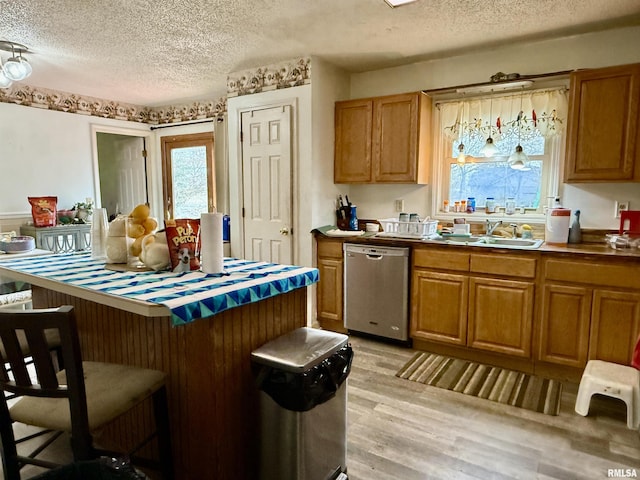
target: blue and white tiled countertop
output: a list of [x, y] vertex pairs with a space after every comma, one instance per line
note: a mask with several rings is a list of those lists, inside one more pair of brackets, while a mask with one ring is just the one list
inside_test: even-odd
[[224, 258], [224, 274], [208, 274], [198, 271], [179, 273], [167, 271], [122, 271], [106, 268], [105, 262], [92, 259], [89, 253], [60, 254], [0, 261], [0, 273], [4, 276], [63, 293], [76, 296], [148, 316], [170, 316], [173, 325], [182, 325], [201, 318], [206, 318], [226, 310], [251, 303], [311, 285], [319, 280], [319, 271], [315, 268], [276, 264], [229, 258]]

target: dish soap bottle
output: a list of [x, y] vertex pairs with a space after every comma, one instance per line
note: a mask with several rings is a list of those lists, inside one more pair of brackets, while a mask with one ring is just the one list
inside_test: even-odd
[[569, 244], [576, 244], [581, 243], [581, 237], [580, 214], [580, 210], [575, 210], [575, 218], [570, 228], [569, 237]]
[[350, 205], [350, 213], [349, 226], [349, 230], [353, 231], [357, 231], [358, 229], [358, 220], [356, 212], [356, 206], [354, 205]]

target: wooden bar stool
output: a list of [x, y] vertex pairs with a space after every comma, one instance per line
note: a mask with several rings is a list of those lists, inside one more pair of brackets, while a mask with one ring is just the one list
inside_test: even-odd
[[[73, 306], [64, 306], [56, 309], [0, 311], [0, 339], [6, 355], [0, 374], [0, 389], [20, 397], [10, 408], [4, 394], [0, 403], [0, 434], [5, 480], [19, 480], [22, 465], [31, 464], [52, 468], [60, 466], [37, 458], [40, 448], [30, 455], [18, 455], [16, 445], [21, 440], [15, 438], [12, 423], [19, 422], [42, 428], [46, 431], [66, 432], [70, 433], [74, 462], [90, 460], [103, 455], [115, 456], [127, 454], [136, 465], [135, 453], [153, 437], [157, 437], [159, 460], [146, 465], [160, 470], [164, 479], [173, 479], [173, 471], [165, 380], [165, 374], [160, 371], [108, 363], [82, 361]], [[148, 397], [152, 397], [156, 431], [130, 452], [107, 452], [94, 446], [92, 434], [134, 407]], [[46, 338], [48, 330], [58, 330], [65, 370], [57, 372]], [[19, 337], [22, 333], [26, 337], [34, 368], [30, 368], [22, 352]]]

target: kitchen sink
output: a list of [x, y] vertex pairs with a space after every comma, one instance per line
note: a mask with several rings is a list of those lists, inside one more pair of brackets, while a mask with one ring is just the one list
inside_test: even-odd
[[484, 237], [478, 236], [449, 236], [445, 237], [446, 243], [457, 244], [462, 244], [484, 242]]
[[512, 247], [529, 248], [534, 249], [539, 247], [543, 242], [543, 240], [526, 239], [518, 238], [485, 238], [484, 243], [488, 246], [494, 245], [502, 247]]
[[455, 245], [464, 245], [494, 248], [521, 249], [538, 249], [542, 244], [544, 240], [537, 239], [507, 238], [492, 236], [472, 236], [468, 237], [449, 237], [445, 239], [445, 243]]

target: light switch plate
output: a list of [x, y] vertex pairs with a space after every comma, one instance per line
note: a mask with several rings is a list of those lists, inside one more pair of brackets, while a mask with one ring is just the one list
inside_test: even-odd
[[403, 212], [404, 210], [404, 200], [402, 199], [396, 199], [395, 202], [395, 211], [398, 212]]
[[620, 212], [622, 211], [626, 211], [630, 209], [630, 202], [628, 201], [615, 201], [615, 218], [620, 218]]

